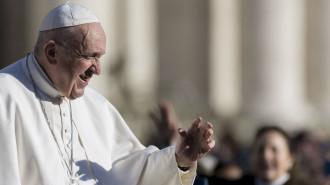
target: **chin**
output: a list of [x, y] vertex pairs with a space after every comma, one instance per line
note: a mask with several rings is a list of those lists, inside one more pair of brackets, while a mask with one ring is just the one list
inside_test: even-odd
[[73, 100], [81, 97], [84, 95], [84, 89], [80, 89], [82, 90], [76, 91], [71, 93], [69, 99]]
[[256, 177], [257, 175], [261, 180], [265, 182], [269, 182], [272, 176], [272, 175], [264, 170], [265, 171], [259, 171], [256, 173]]
[[277, 180], [272, 176], [274, 175], [264, 175], [262, 179], [263, 179], [263, 181], [267, 182], [271, 182], [275, 180]]

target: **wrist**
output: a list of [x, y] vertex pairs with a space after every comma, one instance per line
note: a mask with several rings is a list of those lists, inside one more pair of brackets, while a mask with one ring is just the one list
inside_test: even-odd
[[176, 157], [176, 161], [179, 168], [187, 168], [189, 169], [194, 163], [194, 162], [187, 160], [183, 159], [183, 158], [176, 154], [175, 155]]

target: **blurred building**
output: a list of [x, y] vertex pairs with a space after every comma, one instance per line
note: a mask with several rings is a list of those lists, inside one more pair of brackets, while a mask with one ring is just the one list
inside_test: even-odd
[[[147, 128], [153, 128], [147, 112], [156, 110], [158, 102], [166, 100], [173, 103], [179, 118], [187, 125], [198, 115], [213, 122], [216, 130], [221, 129], [223, 120], [230, 120], [238, 136], [243, 140], [250, 137], [257, 125], [265, 123], [277, 123], [291, 131], [305, 128], [319, 130], [325, 135], [329, 129], [330, 113], [330, 54], [330, 21], [330, 0], [311, 1], [303, 0], [206, 0], [101, 0], [85, 1], [71, 0], [89, 8], [99, 17], [107, 35], [107, 53], [102, 59], [102, 75], [93, 79], [91, 85], [108, 98], [119, 110], [139, 138], [143, 140]], [[66, 1], [60, 0], [7, 0], [0, 2], [1, 16], [0, 68], [5, 66], [23, 57], [33, 49], [37, 36], [38, 25], [49, 10]]]

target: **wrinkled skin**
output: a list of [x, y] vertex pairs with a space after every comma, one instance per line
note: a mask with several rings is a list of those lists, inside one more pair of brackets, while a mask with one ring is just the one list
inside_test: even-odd
[[190, 127], [187, 131], [181, 128], [181, 124], [176, 118], [175, 112], [173, 107], [170, 103], [166, 102], [159, 105], [160, 117], [158, 118], [153, 112], [150, 115], [156, 126], [164, 145], [169, 145], [173, 139], [176, 139], [176, 159], [178, 166], [183, 167], [191, 167], [196, 161], [202, 157], [208, 152], [215, 146], [215, 141], [210, 137], [213, 135], [212, 124], [207, 122], [201, 124], [203, 118], [199, 117], [195, 119]]
[[75, 34], [74, 38], [70, 39], [66, 45], [57, 42], [53, 40], [49, 40], [44, 47], [44, 51], [42, 56], [35, 56], [48, 76], [55, 86], [57, 90], [69, 99], [75, 99], [83, 96], [85, 87], [88, 85], [88, 82], [94, 74], [99, 75], [101, 72], [100, 57], [105, 54], [106, 37], [102, 27], [99, 23], [90, 23], [86, 24], [75, 26]]
[[212, 134], [213, 136], [212, 124], [208, 122], [201, 124], [203, 118], [199, 117], [195, 119], [190, 127], [187, 131], [181, 128], [177, 129], [180, 136], [177, 141], [176, 150], [176, 158], [177, 162], [180, 167], [189, 167], [193, 165], [196, 161], [202, 157], [208, 152], [215, 146], [215, 140], [211, 139]]

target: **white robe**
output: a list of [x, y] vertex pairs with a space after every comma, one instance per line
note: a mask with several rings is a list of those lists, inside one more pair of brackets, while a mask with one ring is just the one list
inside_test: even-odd
[[[146, 148], [141, 144], [131, 131], [115, 108], [102, 96], [91, 88], [86, 87], [84, 96], [75, 100], [71, 101], [72, 113], [72, 119], [75, 124], [73, 131], [73, 140], [71, 144], [71, 125], [69, 100], [65, 98], [54, 88], [52, 84], [36, 61], [32, 52], [27, 61], [26, 57], [0, 71], [0, 181], [0, 185], [36, 185], [40, 184], [47, 185], [55, 185], [70, 184], [69, 171], [65, 166], [65, 161], [70, 164], [71, 150], [73, 146], [73, 177], [78, 184], [96, 184], [92, 170], [94, 171], [98, 184], [119, 185], [191, 185], [196, 175], [196, 164], [187, 172], [178, 171], [174, 147], [170, 147], [160, 150], [153, 146]], [[42, 100], [51, 127], [54, 131], [58, 146], [56, 144], [44, 115], [39, 101], [33, 87], [27, 68], [26, 60]], [[86, 154], [91, 163], [92, 169], [88, 166]], [[65, 156], [62, 158], [59, 151]]]

